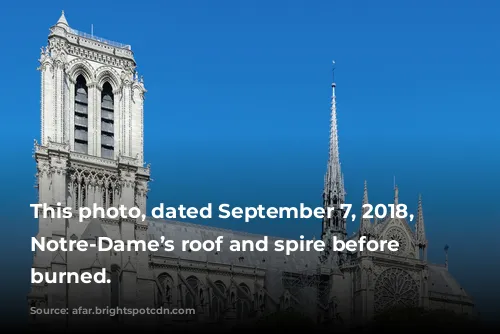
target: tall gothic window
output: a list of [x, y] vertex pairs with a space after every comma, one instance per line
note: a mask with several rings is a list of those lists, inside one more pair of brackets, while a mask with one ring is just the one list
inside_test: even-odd
[[163, 273], [158, 278], [159, 285], [157, 293], [157, 307], [171, 307], [173, 302], [172, 298], [173, 286], [174, 286], [173, 281], [170, 275]]
[[107, 81], [103, 86], [101, 98], [101, 157], [113, 159], [114, 155], [114, 96], [112, 92], [112, 87]]
[[81, 75], [76, 79], [75, 90], [75, 112], [74, 116], [75, 128], [75, 137], [74, 148], [76, 152], [88, 154], [88, 91], [86, 81], [84, 77]]
[[184, 307], [187, 308], [195, 308], [198, 306], [198, 302], [201, 306], [202, 305], [204, 304], [202, 287], [200, 282], [196, 277], [192, 276], [191, 276], [186, 279], [186, 280], [191, 289], [194, 293], [196, 295], [192, 295], [187, 288], [184, 297]]
[[211, 298], [211, 302], [210, 309], [212, 318], [214, 321], [218, 321], [222, 319], [224, 313], [226, 301], [226, 293], [227, 293], [225, 285], [220, 281], [215, 281], [215, 285], [217, 289], [217, 292], [213, 291]]
[[237, 318], [241, 320], [241, 319], [245, 319], [249, 316], [250, 310], [250, 304], [247, 298], [250, 294], [250, 289], [245, 284], [241, 283], [240, 285], [240, 289], [238, 291], [238, 298], [237, 302], [236, 307]]

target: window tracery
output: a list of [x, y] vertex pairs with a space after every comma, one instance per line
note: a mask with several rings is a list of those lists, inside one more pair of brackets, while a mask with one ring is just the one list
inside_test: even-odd
[[[405, 232], [401, 229], [399, 227], [393, 226], [395, 227], [390, 227], [386, 233], [386, 237], [388, 241], [393, 240], [397, 241], [399, 245], [398, 249], [395, 253], [398, 255], [402, 255], [403, 254], [407, 251], [408, 245], [408, 239]], [[388, 251], [392, 253], [394, 252], [390, 251]]]
[[118, 201], [121, 189], [121, 185], [117, 176], [113, 174], [97, 170], [76, 167], [71, 170], [70, 174], [69, 191], [74, 209], [95, 204], [104, 208], [115, 207], [119, 204]]
[[375, 312], [379, 313], [392, 308], [399, 307], [414, 307], [418, 305], [419, 290], [416, 282], [407, 271], [397, 268], [390, 268], [381, 273], [377, 279], [375, 286]]

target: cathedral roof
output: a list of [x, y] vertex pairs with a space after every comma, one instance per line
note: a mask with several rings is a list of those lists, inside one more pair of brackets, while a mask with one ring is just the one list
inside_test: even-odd
[[[272, 278], [275, 276], [280, 278], [283, 271], [297, 273], [315, 270], [321, 263], [317, 252], [312, 251], [306, 252], [293, 252], [288, 256], [281, 252], [272, 251], [275, 240], [288, 240], [283, 238], [268, 237], [268, 252], [253, 251], [241, 252], [229, 251], [230, 240], [251, 240], [255, 242], [263, 239], [263, 235], [249, 233], [189, 223], [168, 220], [148, 219], [148, 239], [160, 241], [162, 236], [169, 240], [174, 240], [175, 250], [171, 252], [161, 251], [155, 253], [156, 256], [165, 256], [203, 262], [220, 263], [262, 268], [266, 270], [266, 282], [280, 281]], [[472, 303], [472, 299], [453, 277], [445, 266], [429, 264], [429, 292], [436, 298], [455, 299]], [[182, 240], [198, 240], [202, 242], [206, 240], [214, 241], [220, 236], [224, 237], [221, 252], [187, 251], [181, 251]], [[97, 228], [91, 222], [85, 231], [93, 231]], [[279, 285], [270, 290], [277, 292]], [[90, 234], [95, 235], [99, 231], [95, 231]]]
[[463, 299], [471, 299], [469, 295], [466, 292], [454, 278], [445, 266], [439, 265], [428, 265], [429, 273], [429, 292], [440, 295], [450, 295], [462, 298]]
[[[154, 254], [180, 258], [197, 261], [234, 264], [252, 267], [257, 267], [270, 270], [275, 269], [281, 271], [295, 272], [316, 269], [320, 263], [319, 258], [319, 253], [314, 251], [306, 252], [292, 252], [288, 257], [285, 253], [272, 251], [274, 248], [274, 240], [287, 240], [282, 238], [268, 237], [268, 252], [251, 251], [241, 252], [229, 251], [230, 240], [251, 240], [255, 242], [263, 239], [263, 235], [254, 234], [196, 224], [165, 220], [148, 220], [148, 236], [150, 240], [160, 240], [163, 235], [168, 240], [174, 240], [175, 246], [175, 250], [172, 252], [161, 251]], [[196, 239], [201, 241], [210, 240], [214, 241], [220, 236], [224, 237], [221, 252], [185, 251], [181, 251], [182, 240], [191, 240]]]

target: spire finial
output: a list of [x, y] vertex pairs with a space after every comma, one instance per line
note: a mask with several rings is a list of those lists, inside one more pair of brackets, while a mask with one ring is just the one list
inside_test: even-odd
[[334, 87], [335, 83], [335, 60], [332, 60], [332, 84]]

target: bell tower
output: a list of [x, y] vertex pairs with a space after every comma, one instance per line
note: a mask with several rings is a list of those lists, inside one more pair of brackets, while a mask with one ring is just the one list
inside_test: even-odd
[[[143, 105], [145, 90], [143, 81], [136, 71], [136, 65], [131, 46], [111, 41], [73, 29], [69, 25], [63, 12], [56, 24], [50, 28], [47, 46], [41, 49], [39, 70], [41, 74], [41, 128], [40, 143], [35, 141], [34, 156], [37, 168], [38, 203], [54, 208], [61, 207], [72, 207], [72, 218], [44, 217], [40, 208], [38, 238], [43, 237], [53, 239], [80, 239], [107, 236], [113, 239], [146, 239], [147, 223], [139, 218], [96, 219], [80, 221], [76, 214], [79, 207], [95, 205], [106, 208], [123, 205], [127, 208], [137, 207], [146, 214], [146, 197], [150, 175], [149, 166], [144, 166], [143, 153]], [[123, 253], [114, 255], [97, 254], [94, 250], [93, 254], [35, 252], [33, 266], [37, 271], [46, 272], [94, 270], [90, 268], [122, 269], [128, 265], [133, 275], [139, 275], [135, 263], [140, 255]], [[71, 295], [83, 295], [82, 291], [71, 291], [80, 288], [61, 284], [33, 285], [29, 298], [30, 305], [53, 307], [68, 307], [72, 302]], [[86, 296], [106, 296], [104, 304], [113, 299], [109, 297], [110, 284], [102, 284], [96, 289], [90, 290]], [[123, 303], [127, 297], [119, 297]]]

